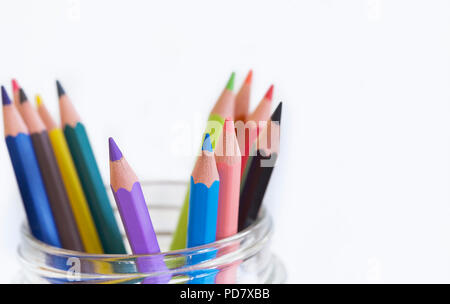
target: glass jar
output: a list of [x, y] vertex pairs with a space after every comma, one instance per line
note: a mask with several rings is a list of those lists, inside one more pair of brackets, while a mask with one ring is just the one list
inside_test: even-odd
[[[246, 229], [231, 237], [204, 246], [174, 251], [166, 251], [169, 246], [186, 190], [186, 182], [143, 182], [142, 187], [149, 206], [150, 213], [158, 238], [162, 253], [158, 254], [148, 255], [87, 254], [53, 247], [40, 242], [31, 235], [26, 224], [22, 226], [21, 239], [18, 250], [19, 258], [22, 267], [19, 281], [23, 283], [135, 283], [145, 282], [150, 283], [191, 283], [200, 282], [206, 278], [208, 282], [223, 283], [283, 283], [285, 279], [285, 270], [278, 258], [271, 253], [270, 244], [273, 228], [270, 216], [263, 210], [258, 220]], [[165, 269], [154, 272], [138, 272], [139, 265], [145, 263], [151, 263], [156, 260], [165, 262]], [[124, 242], [128, 245], [118, 212], [115, 207], [116, 216], [124, 238]], [[114, 200], [111, 196], [111, 201], [116, 208]]]

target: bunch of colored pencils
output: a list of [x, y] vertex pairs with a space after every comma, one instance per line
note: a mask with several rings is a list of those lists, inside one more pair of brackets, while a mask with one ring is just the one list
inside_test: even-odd
[[13, 103], [2, 85], [2, 96], [5, 138], [31, 232], [38, 240], [57, 247], [89, 253], [125, 254], [126, 250], [105, 188], [84, 126], [60, 83], [56, 81], [60, 107], [61, 127], [57, 125], [47, 110], [40, 95], [36, 96], [37, 108], [32, 106], [23, 88], [13, 79]]
[[[60, 111], [61, 127], [54, 121], [39, 95], [35, 96], [37, 107], [32, 107], [22, 87], [12, 80], [13, 102], [2, 85], [2, 96], [5, 139], [26, 213], [30, 231], [36, 239], [53, 246], [93, 254], [125, 254], [126, 250], [84, 126], [68, 96], [60, 83], [56, 82]], [[171, 246], [171, 250], [196, 247], [229, 237], [248, 227], [257, 219], [262, 203], [279, 151], [279, 136], [281, 113], [281, 102], [271, 115], [273, 92], [272, 85], [255, 110], [249, 113], [252, 74], [250, 70], [238, 94], [234, 94], [234, 72], [211, 112], [203, 138], [201, 149], [193, 170], [185, 199]], [[132, 252], [137, 255], [159, 254], [160, 248], [139, 180], [114, 141], [111, 137], [109, 143], [110, 167], [110, 184]], [[137, 268], [140, 273], [163, 272], [168, 269], [162, 257], [157, 255], [137, 258]], [[235, 275], [233, 271], [230, 277], [214, 273], [201, 279], [192, 279], [190, 283], [233, 283]], [[170, 276], [144, 278], [143, 283], [166, 283], [170, 281]], [[188, 262], [195, 264], [214, 256], [214, 252], [208, 256], [203, 255]]]

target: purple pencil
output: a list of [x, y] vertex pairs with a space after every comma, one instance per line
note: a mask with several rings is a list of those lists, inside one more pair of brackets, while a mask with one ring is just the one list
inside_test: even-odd
[[[109, 138], [110, 172], [110, 184], [133, 254], [138, 255], [143, 255], [160, 253], [160, 248], [157, 239], [147, 207], [140, 183], [136, 175], [123, 156], [120, 150], [112, 138]], [[154, 256], [152, 257], [141, 257], [137, 258], [137, 265], [139, 272], [143, 273], [156, 272], [163, 272], [167, 270], [165, 263], [161, 256]], [[166, 283], [170, 280], [170, 276], [164, 275], [163, 276], [149, 277], [141, 282], [145, 284], [154, 283]]]

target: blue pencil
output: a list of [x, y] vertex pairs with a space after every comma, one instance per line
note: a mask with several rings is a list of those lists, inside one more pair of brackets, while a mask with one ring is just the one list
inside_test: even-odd
[[16, 177], [31, 232], [37, 239], [52, 246], [61, 247], [59, 235], [54, 220], [42, 179], [30, 136], [24, 122], [21, 117], [16, 108], [11, 102], [4, 87], [2, 85], [2, 97], [5, 139], [10, 157]]
[[[188, 221], [187, 244], [189, 248], [203, 245], [211, 243], [216, 240], [216, 233], [219, 189], [219, 176], [209, 134], [206, 134], [202, 148], [201, 154], [198, 158], [191, 177]], [[215, 272], [207, 271], [203, 271], [200, 273], [195, 273], [196, 276], [204, 276], [200, 279], [194, 279], [189, 283], [214, 283]], [[190, 262], [193, 265], [214, 257], [216, 253], [214, 251], [203, 254], [198, 254], [194, 255]]]

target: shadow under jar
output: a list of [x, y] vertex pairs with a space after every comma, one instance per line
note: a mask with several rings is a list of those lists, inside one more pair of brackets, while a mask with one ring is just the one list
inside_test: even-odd
[[[262, 210], [259, 218], [248, 228], [231, 237], [204, 246], [174, 251], [165, 251], [169, 246], [186, 190], [186, 183], [169, 181], [142, 182], [144, 193], [162, 252], [160, 254], [146, 255], [87, 254], [53, 247], [40, 242], [31, 235], [27, 225], [22, 225], [21, 238], [18, 251], [22, 268], [18, 281], [22, 283], [65, 283], [85, 284], [102, 283], [106, 284], [123, 283], [161, 282], [175, 284], [189, 283], [206, 277], [213, 278], [215, 283], [283, 283], [285, 279], [285, 270], [282, 264], [270, 251], [270, 242], [273, 230], [272, 221], [268, 213]], [[155, 260], [164, 261], [165, 269], [160, 268], [152, 272], [139, 272], [141, 263], [151, 263]], [[118, 212], [110, 191], [108, 191], [126, 245], [131, 253]]]

